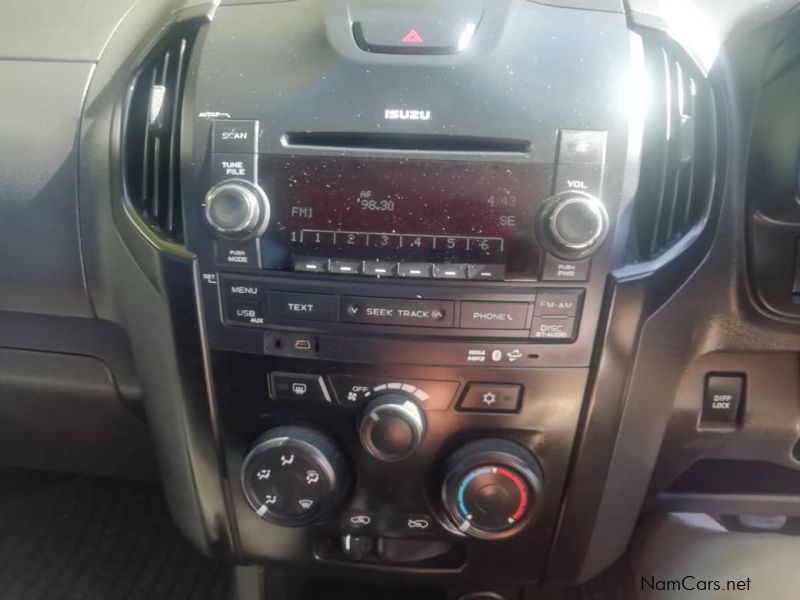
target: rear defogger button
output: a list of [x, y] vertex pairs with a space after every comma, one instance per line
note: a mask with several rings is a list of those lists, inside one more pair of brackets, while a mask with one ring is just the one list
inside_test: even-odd
[[454, 303], [450, 301], [349, 297], [343, 297], [341, 303], [341, 321], [345, 322], [378, 325], [390, 325], [446, 328], [453, 327], [454, 319]]

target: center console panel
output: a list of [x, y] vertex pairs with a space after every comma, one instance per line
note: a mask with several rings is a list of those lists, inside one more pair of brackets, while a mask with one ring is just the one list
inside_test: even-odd
[[410, 13], [384, 3], [298, 0], [289, 2], [223, 6], [197, 40], [187, 79], [183, 134], [186, 246], [196, 255], [200, 273], [198, 295], [215, 399], [213, 403], [239, 559], [330, 571], [334, 568], [395, 571], [478, 582], [529, 582], [543, 579], [561, 504], [601, 320], [605, 282], [613, 261], [618, 218], [625, 205], [629, 110], [623, 89], [633, 81], [628, 65], [636, 46], [621, 14], [553, 7], [523, 0], [471, 2], [465, 11], [440, 1]]

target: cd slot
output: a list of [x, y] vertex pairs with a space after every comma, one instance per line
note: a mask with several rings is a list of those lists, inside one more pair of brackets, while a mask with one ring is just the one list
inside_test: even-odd
[[418, 134], [352, 133], [328, 132], [290, 132], [282, 135], [282, 144], [287, 147], [307, 147], [412, 151], [466, 152], [475, 153], [528, 153], [531, 145], [529, 140], [467, 136], [453, 136]]

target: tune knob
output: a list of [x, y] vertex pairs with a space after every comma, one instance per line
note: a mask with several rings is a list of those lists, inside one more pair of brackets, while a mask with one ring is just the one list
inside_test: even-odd
[[244, 180], [231, 179], [213, 186], [208, 192], [204, 201], [206, 219], [210, 227], [219, 235], [223, 237], [242, 240], [260, 235], [266, 230], [270, 216], [270, 206], [267, 196], [260, 187]]
[[567, 192], [556, 196], [545, 203], [542, 215], [539, 220], [543, 240], [550, 251], [561, 258], [570, 259], [582, 258], [591, 254], [602, 244], [608, 234], [609, 224], [607, 212], [602, 202], [593, 196], [580, 192]]
[[253, 509], [260, 517], [283, 525], [298, 526], [320, 519], [341, 501], [348, 486], [346, 463], [344, 457], [329, 438], [313, 429], [302, 427], [286, 426], [269, 430], [260, 437], [244, 459], [241, 475], [241, 481], [246, 498]]
[[497, 539], [515, 534], [528, 522], [535, 511], [542, 488], [542, 475], [540, 467], [532, 455], [522, 447], [509, 441], [497, 439], [488, 439], [467, 444], [457, 451], [445, 464], [446, 473], [442, 488], [442, 498], [445, 509], [454, 527], [466, 534], [481, 539]]
[[425, 435], [426, 425], [424, 413], [410, 396], [400, 392], [379, 395], [365, 408], [360, 426], [360, 438], [365, 449], [374, 457], [387, 462], [395, 462], [405, 459], [417, 449]]

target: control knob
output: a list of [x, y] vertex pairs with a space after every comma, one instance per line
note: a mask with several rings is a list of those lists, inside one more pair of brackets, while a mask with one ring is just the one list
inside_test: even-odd
[[245, 180], [230, 179], [213, 186], [206, 195], [204, 204], [206, 221], [216, 234], [222, 237], [238, 240], [242, 240], [259, 236], [266, 230], [270, 217], [270, 206], [268, 198], [262, 189], [258, 186]]
[[387, 462], [397, 462], [410, 456], [419, 446], [425, 434], [426, 424], [424, 413], [410, 396], [402, 392], [392, 392], [378, 396], [367, 405], [362, 416], [360, 427], [360, 438], [365, 449], [374, 457]]
[[546, 202], [538, 219], [540, 238], [548, 249], [555, 255], [565, 259], [576, 259], [589, 256], [602, 244], [608, 234], [609, 222], [606, 210], [602, 202], [594, 196], [580, 192], [564, 192], [553, 197]]
[[536, 510], [538, 499], [542, 492], [542, 472], [536, 460], [527, 450], [515, 443], [499, 439], [487, 439], [466, 444], [450, 457], [445, 464], [445, 475], [442, 487], [442, 499], [445, 510], [453, 526], [467, 535], [481, 539], [494, 539], [508, 537], [515, 534], [529, 521]]
[[291, 426], [273, 428], [260, 436], [244, 459], [241, 474], [241, 481], [248, 503], [261, 518], [284, 525], [294, 526], [303, 525], [321, 518], [330, 512], [343, 498], [349, 481], [344, 457], [328, 437], [310, 428]]

